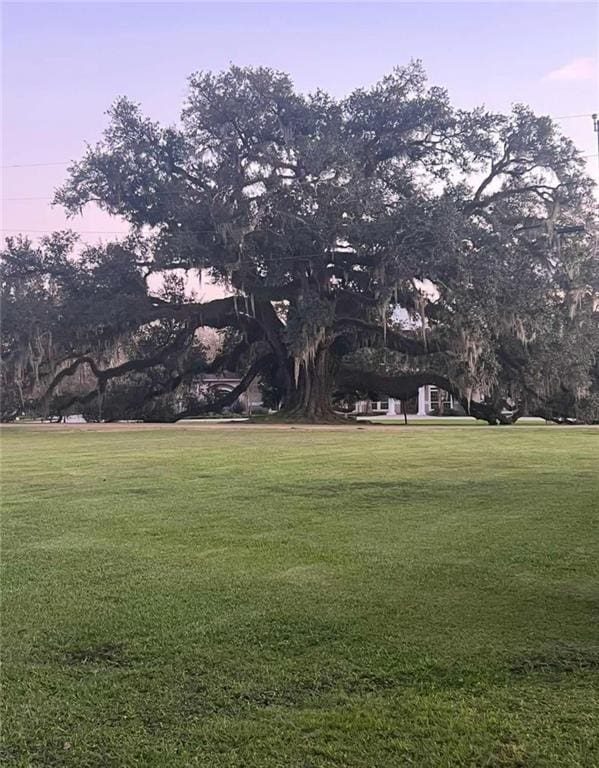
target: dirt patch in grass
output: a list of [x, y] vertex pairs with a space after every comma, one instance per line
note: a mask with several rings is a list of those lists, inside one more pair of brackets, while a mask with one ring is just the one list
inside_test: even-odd
[[332, 672], [314, 677], [289, 680], [278, 687], [255, 685], [242, 686], [226, 684], [217, 685], [191, 672], [185, 684], [182, 711], [193, 717], [213, 715], [235, 717], [249, 710], [268, 709], [274, 707], [291, 709], [304, 707], [325, 708], [331, 706], [331, 701], [347, 703], [350, 699], [392, 694], [397, 691], [417, 688], [421, 690], [436, 691], [469, 687], [470, 681], [452, 677], [449, 670], [432, 669], [389, 676], [371, 674]]
[[599, 646], [583, 647], [565, 645], [554, 648], [543, 649], [539, 652], [517, 659], [510, 669], [513, 675], [520, 676], [531, 674], [563, 674], [589, 671], [599, 669]]
[[515, 742], [507, 742], [499, 745], [483, 764], [483, 768], [525, 768], [531, 764], [530, 760], [530, 756], [522, 746]]
[[104, 644], [88, 648], [75, 648], [65, 651], [62, 655], [62, 662], [67, 665], [76, 667], [81, 666], [127, 667], [133, 665], [133, 659], [128, 656], [122, 644]]

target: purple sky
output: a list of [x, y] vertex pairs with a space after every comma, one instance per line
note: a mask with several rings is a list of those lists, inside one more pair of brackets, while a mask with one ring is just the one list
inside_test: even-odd
[[[265, 65], [288, 71], [301, 91], [321, 87], [340, 97], [355, 87], [372, 84], [395, 65], [422, 58], [432, 83], [446, 86], [454, 103], [465, 108], [483, 104], [494, 110], [507, 110], [512, 102], [528, 102], [537, 112], [554, 116], [586, 115], [559, 122], [586, 154], [598, 153], [590, 113], [599, 110], [597, 66], [599, 7], [596, 3], [497, 2], [343, 3], [84, 3], [4, 3], [2, 7], [3, 177], [2, 235], [23, 231], [32, 235], [67, 226], [84, 233], [85, 240], [111, 239], [96, 232], [124, 229], [117, 221], [93, 209], [68, 222], [61, 210], [48, 205], [54, 189], [65, 177], [66, 161], [80, 157], [86, 141], [96, 142], [105, 123], [104, 112], [117, 95], [126, 95], [142, 103], [145, 113], [168, 123], [176, 122], [185, 92], [186, 77], [196, 69], [224, 69], [229, 63]], [[597, 156], [588, 158], [589, 170], [597, 178]], [[4, 167], [31, 163], [57, 163], [35, 167]]]

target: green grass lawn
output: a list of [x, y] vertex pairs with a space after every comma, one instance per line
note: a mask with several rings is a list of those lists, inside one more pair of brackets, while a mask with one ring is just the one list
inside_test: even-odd
[[599, 430], [578, 428], [367, 429], [321, 430], [193, 426], [115, 431], [22, 427], [3, 429], [3, 765], [112, 768], [189, 766], [263, 768], [379, 767], [522, 768], [599, 765]]

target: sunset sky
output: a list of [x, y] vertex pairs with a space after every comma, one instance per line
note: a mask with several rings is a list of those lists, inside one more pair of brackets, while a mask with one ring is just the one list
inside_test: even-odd
[[33, 237], [65, 225], [79, 231], [86, 240], [108, 239], [123, 228], [119, 222], [91, 209], [69, 222], [60, 209], [49, 208], [54, 188], [65, 178], [67, 162], [81, 156], [85, 142], [97, 142], [106, 121], [105, 110], [118, 95], [126, 95], [141, 103], [147, 115], [170, 124], [177, 121], [185, 91], [187, 75], [199, 69], [223, 69], [231, 63], [269, 66], [289, 72], [300, 90], [307, 91], [320, 87], [338, 96], [378, 80], [394, 66], [421, 57], [433, 83], [447, 87], [454, 103], [462, 108], [483, 104], [494, 110], [507, 110], [513, 102], [528, 102], [537, 112], [554, 116], [588, 158], [589, 170], [597, 178], [597, 142], [590, 114], [599, 110], [597, 66], [598, 11], [595, 3], [559, 2], [371, 3], [79, 3], [3, 3], [2, 35], [3, 144], [2, 149], [3, 180], [2, 235], [28, 231]]

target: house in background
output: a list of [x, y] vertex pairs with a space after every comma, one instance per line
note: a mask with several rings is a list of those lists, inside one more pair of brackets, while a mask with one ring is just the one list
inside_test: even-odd
[[[465, 412], [458, 401], [450, 394], [432, 385], [426, 385], [418, 389], [418, 396], [405, 402], [405, 412], [409, 415], [425, 416], [436, 415], [464, 415]], [[230, 392], [239, 384], [241, 379], [238, 375], [228, 372], [220, 374], [201, 375], [194, 381], [193, 390], [197, 396], [212, 396], [225, 392]], [[379, 400], [357, 400], [353, 415], [376, 415], [399, 416], [403, 414], [401, 402], [393, 398], [383, 397]], [[241, 395], [231, 409], [249, 415], [254, 409], [262, 407], [262, 397], [258, 380], [255, 380], [245, 393]]]
[[[461, 415], [466, 414], [458, 401], [450, 394], [433, 385], [426, 385], [419, 388], [418, 395], [405, 403], [405, 413], [413, 415], [421, 416], [438, 415]], [[400, 401], [392, 398], [383, 398], [379, 400], [363, 400], [356, 402], [355, 414], [373, 414], [395, 416], [403, 413]]]
[[[230, 392], [240, 383], [241, 379], [238, 375], [228, 372], [224, 372], [221, 374], [204, 374], [197, 377], [192, 384], [192, 389], [195, 395], [199, 397], [213, 397], [223, 393]], [[256, 379], [248, 388], [237, 400], [235, 404], [231, 406], [231, 410], [236, 410], [241, 413], [248, 414], [254, 409], [262, 406], [262, 395]]]

